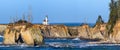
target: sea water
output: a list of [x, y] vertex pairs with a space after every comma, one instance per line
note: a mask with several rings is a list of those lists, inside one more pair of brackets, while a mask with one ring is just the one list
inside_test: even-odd
[[[0, 45], [0, 50], [120, 50], [120, 44], [90, 44], [87, 42], [94, 42], [92, 41], [86, 40], [82, 40], [78, 38], [75, 38], [71, 39], [73, 38], [69, 39], [63, 38], [64, 39], [58, 38], [53, 38], [55, 39], [51, 38], [45, 38], [44, 41], [45, 43], [44, 44], [40, 46], [36, 46], [32, 47], [31, 45], [31, 47], [23, 44], [23, 45], [10, 46], [8, 45], [9, 46], [4, 45]], [[77, 26], [78, 25], [79, 26], [81, 24], [74, 25], [70, 24], [72, 25], [69, 24], [67, 24], [65, 25], [72, 26]], [[0, 37], [0, 42], [4, 41], [3, 40], [3, 38], [1, 35]]]
[[[80, 26], [84, 24], [85, 23], [49, 23], [52, 25], [57, 25], [55, 24], [60, 25], [72, 26]], [[89, 26], [92, 27], [96, 24], [93, 23], [88, 23]]]
[[[31, 47], [23, 45], [15, 46], [10, 46], [0, 45], [0, 50], [120, 50], [120, 45], [118, 44], [91, 44], [87, 43], [91, 41], [86, 40], [82, 40], [78, 39], [79, 40], [75, 39], [77, 40], [71, 39], [61, 39], [57, 38], [57, 39], [48, 38], [44, 40], [45, 42], [45, 44], [40, 46]], [[0, 39], [2, 39], [1, 36]]]

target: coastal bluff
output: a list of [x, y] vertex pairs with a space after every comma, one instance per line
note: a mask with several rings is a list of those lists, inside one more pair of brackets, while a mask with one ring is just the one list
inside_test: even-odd
[[5, 28], [3, 32], [3, 37], [4, 41], [3, 39], [3, 44], [8, 45], [15, 45], [20, 44], [18, 45], [25, 44], [32, 46], [36, 45], [40, 45], [44, 43], [44, 37], [57, 38], [62, 38], [60, 37], [64, 38], [69, 37], [71, 36], [69, 35], [67, 26], [61, 25], [40, 25], [36, 24], [24, 23], [18, 23], [14, 24], [9, 24], [6, 26], [6, 30]]
[[[72, 35], [70, 36], [82, 38], [84, 39], [88, 39], [99, 40], [104, 40], [104, 38], [105, 38], [103, 34], [106, 34], [101, 32], [102, 30], [106, 30], [102, 28], [105, 28], [106, 25], [105, 24], [101, 24], [101, 26], [90, 27], [89, 25], [85, 24], [85, 25], [73, 27], [68, 27], [69, 29], [69, 33]], [[98, 28], [99, 27], [101, 28]]]
[[[40, 34], [45, 37], [56, 38], [75, 38], [76, 37], [90, 39], [104, 39], [104, 37], [101, 32], [100, 27], [98, 30], [97, 26], [93, 28], [94, 27], [89, 27], [89, 25], [75, 26], [71, 27], [63, 25], [48, 25], [34, 24], [30, 25], [23, 24], [19, 24], [15, 25], [14, 26], [12, 25], [7, 25], [5, 30], [4, 28], [4, 34], [3, 32], [4, 36], [5, 37], [10, 37], [5, 35], [10, 35], [11, 36], [10, 34], [11, 34], [15, 35], [13, 36], [12, 37], [16, 36], [18, 39], [18, 37], [23, 35], [22, 39], [23, 38], [28, 36], [24, 36], [24, 34], [28, 33], [29, 34], [30, 33], [30, 34], [34, 34], [34, 32], [36, 32], [39, 34]], [[31, 36], [31, 35], [27, 35], [29, 36]], [[32, 32], [33, 30], [33, 33], [31, 33]], [[5, 39], [7, 38], [3, 38]], [[38, 32], [37, 31], [38, 29]]]
[[33, 24], [26, 22], [28, 23], [21, 21], [23, 22], [19, 21], [14, 24], [12, 24], [0, 25], [0, 29], [2, 30], [0, 30], [3, 35], [4, 41], [3, 39], [3, 44], [8, 45], [24, 44], [30, 45], [31, 46], [44, 44], [44, 38], [77, 38], [84, 39], [93, 40], [102, 41], [106, 41], [111, 42], [109, 41], [112, 39], [117, 42], [120, 40], [116, 37], [119, 37], [119, 29], [116, 28], [119, 28], [120, 24], [120, 22], [118, 21], [113, 30], [115, 31], [112, 34], [111, 32], [111, 38], [110, 40], [109, 38], [110, 36], [106, 35], [108, 34], [106, 26], [106, 23], [98, 24], [97, 23], [94, 27], [90, 27], [88, 24], [84, 24], [80, 26], [73, 26], [57, 25], [47, 25], [37, 24]]
[[54, 37], [53, 38], [55, 37], [58, 38], [56, 37], [60, 38], [64, 37], [62, 38], [66, 37], [70, 37], [70, 34], [68, 32], [68, 27], [64, 25], [39, 25], [39, 27], [45, 38], [46, 37], [52, 37], [50, 38]]
[[8, 26], [5, 30], [4, 35], [4, 39], [3, 44], [20, 44], [24, 43], [28, 45], [39, 45], [43, 43], [43, 37], [39, 29], [34, 27], [35, 26], [27, 27], [27, 25], [19, 25], [17, 26]]
[[26, 44], [30, 46], [34, 46], [43, 44], [44, 42], [43, 41], [44, 39], [42, 34], [39, 28], [32, 24], [21, 20], [22, 21], [19, 21], [15, 23], [8, 24], [6, 27], [6, 29], [4, 29], [3, 37], [4, 41], [3, 39], [3, 44], [8, 45], [19, 45]]

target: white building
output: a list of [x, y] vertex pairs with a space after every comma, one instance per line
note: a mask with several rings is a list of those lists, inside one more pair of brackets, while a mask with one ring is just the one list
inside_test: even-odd
[[48, 22], [48, 17], [47, 15], [43, 21], [43, 25], [49, 25]]

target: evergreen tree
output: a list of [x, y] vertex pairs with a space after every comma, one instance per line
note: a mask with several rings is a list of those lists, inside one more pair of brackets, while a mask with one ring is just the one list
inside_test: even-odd
[[118, 15], [117, 20], [120, 20], [120, 0], [118, 0]]
[[113, 32], [113, 28], [116, 23], [116, 21], [118, 17], [118, 8], [119, 10], [118, 5], [118, 1], [112, 0], [111, 0], [110, 7], [110, 12], [108, 24], [107, 23], [108, 35], [110, 35], [108, 34]]
[[101, 15], [99, 15], [95, 25], [96, 27], [96, 25], [101, 26], [99, 25], [104, 23], [104, 21], [102, 19]]

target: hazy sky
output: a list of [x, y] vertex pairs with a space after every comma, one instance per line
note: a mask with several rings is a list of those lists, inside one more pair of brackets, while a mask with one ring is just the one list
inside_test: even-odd
[[48, 15], [49, 19], [49, 22], [52, 23], [74, 23], [72, 22], [78, 23], [85, 22], [84, 18], [85, 19], [86, 18], [87, 19], [87, 23], [95, 23], [98, 16], [99, 15], [101, 15], [103, 19], [103, 20], [107, 22], [108, 21], [109, 13], [109, 6], [110, 0], [0, 0], [0, 23], [9, 23], [10, 19], [10, 16], [15, 17], [16, 15], [20, 17], [18, 18], [21, 18], [24, 12], [27, 17], [29, 11], [29, 7], [32, 7], [32, 13], [33, 19], [33, 23], [41, 23], [46, 15]]

